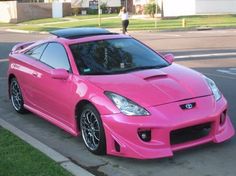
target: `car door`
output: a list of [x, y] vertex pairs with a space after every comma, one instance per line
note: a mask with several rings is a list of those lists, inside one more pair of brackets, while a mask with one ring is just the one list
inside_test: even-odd
[[45, 43], [36, 46], [30, 49], [23, 54], [18, 54], [18, 59], [22, 62], [14, 63], [10, 66], [15, 68], [20, 72], [17, 74], [17, 78], [21, 85], [21, 89], [23, 90], [24, 94], [24, 101], [25, 105], [29, 106], [33, 108], [34, 108], [35, 102], [35, 98], [33, 92], [34, 92], [32, 82], [34, 82], [35, 77], [32, 75], [35, 75], [37, 72], [35, 68], [37, 68], [38, 61], [47, 45], [47, 43]]
[[[53, 42], [48, 44], [43, 53], [40, 59], [40, 63], [39, 63], [37, 68], [35, 68], [36, 71], [34, 82], [32, 83], [34, 87], [34, 96], [36, 103], [37, 109], [46, 114], [49, 120], [53, 120], [60, 121], [61, 123], [71, 127], [73, 126], [73, 119], [70, 119], [72, 110], [71, 109], [71, 97], [73, 93], [73, 81], [72, 83], [73, 75], [71, 69], [69, 60], [65, 49], [63, 45], [59, 43]], [[62, 80], [64, 79], [57, 79], [53, 78], [51, 73], [55, 69], [64, 69], [68, 71], [69, 75], [68, 79]]]

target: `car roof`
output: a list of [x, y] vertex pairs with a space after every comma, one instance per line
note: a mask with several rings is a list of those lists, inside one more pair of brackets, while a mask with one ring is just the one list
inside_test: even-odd
[[63, 29], [52, 31], [49, 33], [51, 34], [61, 38], [72, 39], [76, 39], [86, 37], [102, 35], [108, 35], [115, 34], [117, 33], [113, 33], [107, 30], [102, 28], [88, 27], [85, 27], [81, 28], [71, 28]]

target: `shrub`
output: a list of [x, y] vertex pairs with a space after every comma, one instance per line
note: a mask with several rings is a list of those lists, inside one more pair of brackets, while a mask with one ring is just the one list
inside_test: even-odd
[[76, 16], [80, 14], [80, 8], [72, 8], [72, 15]]
[[87, 14], [94, 15], [98, 14], [98, 9], [94, 9], [88, 8], [87, 10]]
[[159, 5], [154, 3], [150, 3], [150, 4], [145, 5], [144, 9], [144, 13], [147, 14], [148, 14], [152, 17], [154, 18], [154, 16], [156, 12], [156, 5], [157, 7], [157, 13], [160, 13], [160, 9]]

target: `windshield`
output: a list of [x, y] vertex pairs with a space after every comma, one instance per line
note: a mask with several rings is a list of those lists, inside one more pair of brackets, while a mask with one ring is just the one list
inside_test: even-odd
[[81, 75], [88, 75], [111, 74], [119, 74], [146, 69], [151, 69], [164, 67], [170, 65], [156, 53], [136, 40], [131, 38], [125, 39], [113, 39], [96, 41], [71, 45], [70, 47], [72, 52], [78, 69]]

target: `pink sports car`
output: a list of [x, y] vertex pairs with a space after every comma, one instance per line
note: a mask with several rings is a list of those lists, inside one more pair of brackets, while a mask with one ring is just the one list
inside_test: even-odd
[[96, 28], [75, 28], [52, 31], [53, 36], [46, 40], [28, 43], [21, 43], [15, 46], [10, 54], [8, 75], [9, 85], [9, 97], [14, 108], [18, 113], [23, 113], [27, 110], [34, 113], [56, 125], [75, 136], [81, 135], [88, 150], [96, 154], [104, 154], [143, 159], [148, 159], [172, 156], [174, 151], [181, 150], [209, 142], [220, 143], [232, 137], [235, 133], [234, 128], [227, 113], [227, 102], [213, 81], [200, 73], [185, 67], [173, 63], [174, 57], [170, 54], [162, 56], [130, 36], [112, 33], [104, 29]]

